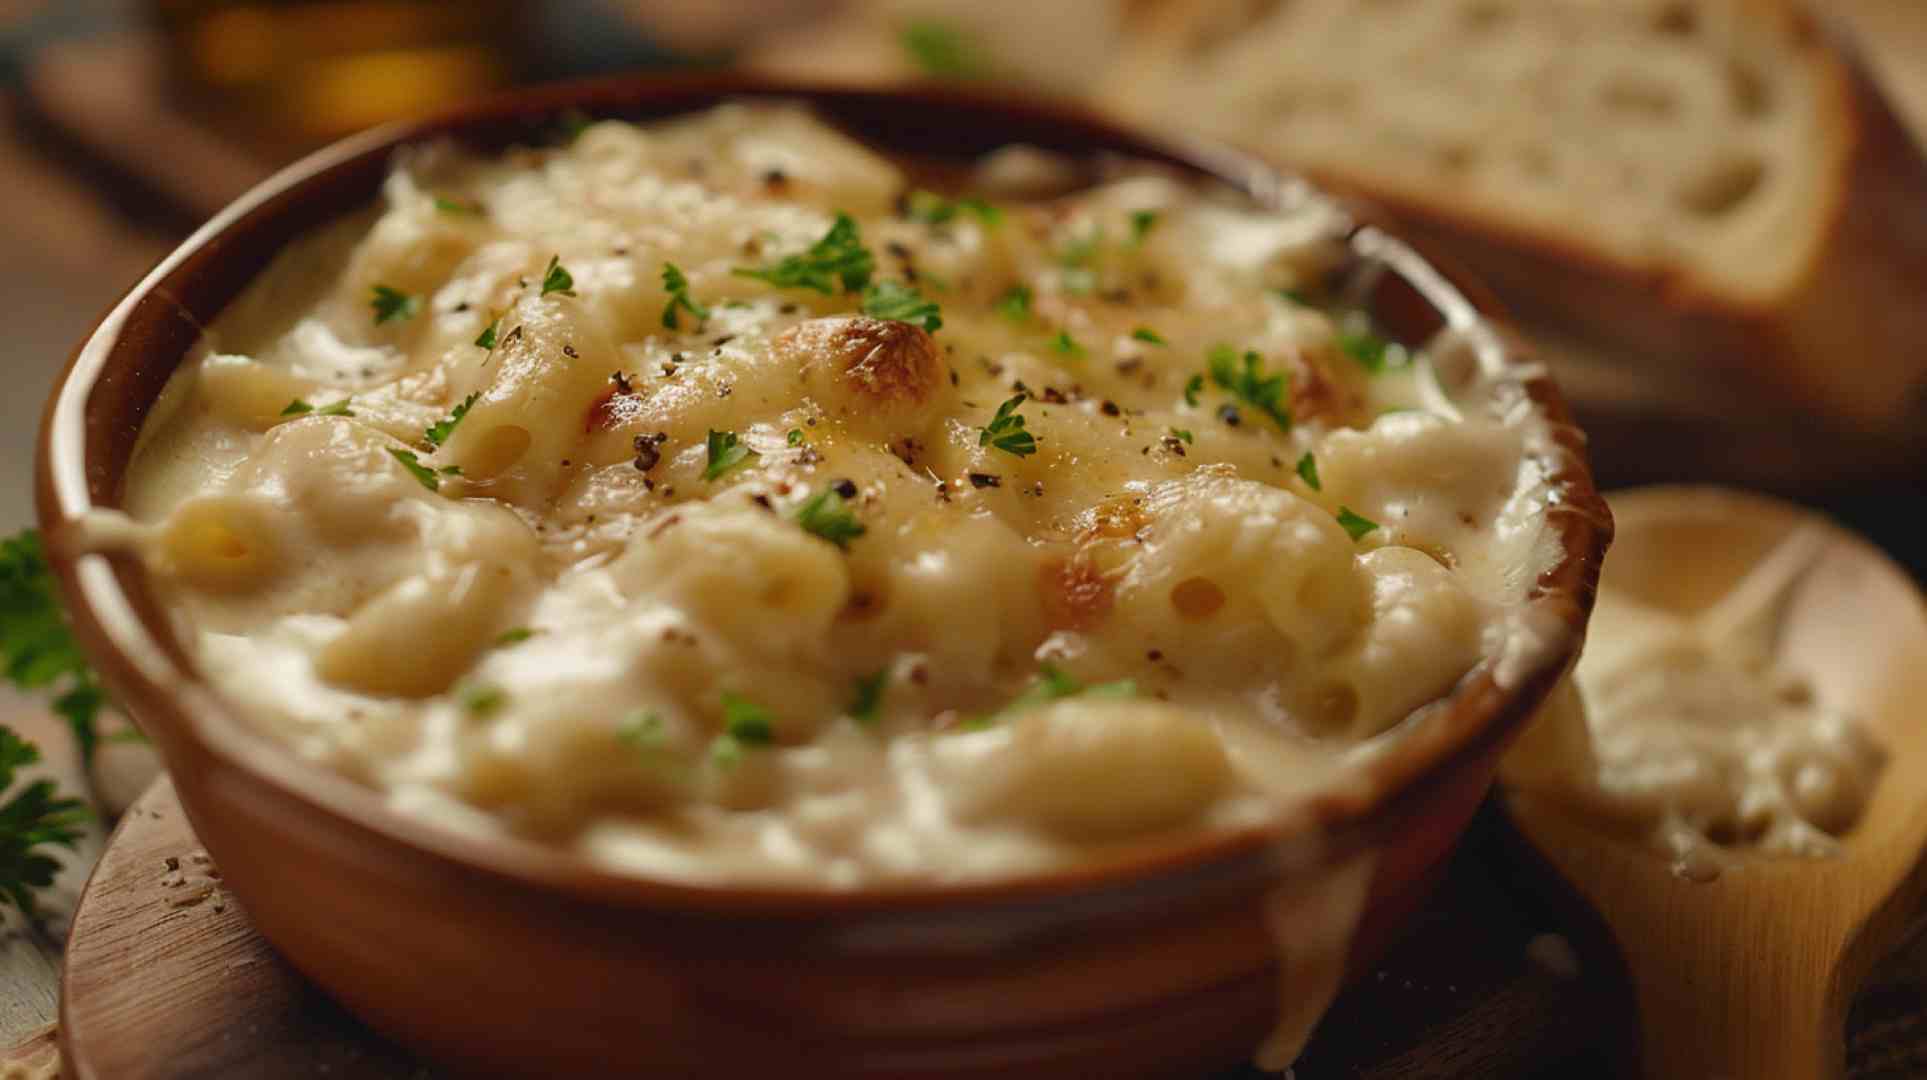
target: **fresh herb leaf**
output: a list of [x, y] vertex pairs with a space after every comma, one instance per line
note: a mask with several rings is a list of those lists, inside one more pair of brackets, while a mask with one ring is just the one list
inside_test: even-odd
[[887, 280], [871, 284], [864, 291], [861, 310], [872, 317], [920, 325], [927, 331], [935, 332], [943, 326], [939, 305], [926, 299], [916, 287], [894, 281]]
[[26, 691], [51, 690], [55, 695], [51, 708], [67, 722], [84, 761], [90, 763], [99, 740], [97, 717], [111, 702], [68, 627], [51, 569], [46, 562], [39, 534], [31, 528], [0, 542], [0, 670], [9, 682]]
[[874, 256], [862, 243], [858, 225], [847, 213], [838, 212], [829, 231], [802, 254], [787, 256], [773, 266], [761, 269], [737, 268], [732, 273], [784, 288], [809, 288], [827, 295], [835, 294], [839, 282], [843, 293], [861, 292], [869, 282], [875, 266]]
[[479, 217], [483, 215], [483, 208], [479, 203], [441, 195], [436, 195], [433, 200], [433, 204], [438, 211], [454, 215]]
[[1289, 432], [1293, 425], [1286, 393], [1288, 386], [1288, 373], [1267, 375], [1263, 372], [1262, 359], [1255, 351], [1244, 351], [1241, 365], [1236, 351], [1228, 345], [1217, 345], [1208, 353], [1208, 360], [1212, 380], [1223, 389], [1272, 418], [1281, 430]]
[[898, 40], [910, 60], [925, 74], [937, 78], [962, 80], [979, 78], [986, 74], [987, 66], [981, 46], [964, 32], [952, 24], [938, 20], [920, 19], [903, 24]]
[[1366, 535], [1380, 528], [1379, 524], [1354, 512], [1348, 507], [1341, 506], [1336, 519], [1355, 543]]
[[370, 303], [374, 313], [374, 324], [380, 325], [393, 320], [408, 320], [418, 312], [420, 303], [419, 299], [384, 285], [373, 285]]
[[670, 298], [662, 314], [662, 325], [668, 329], [679, 329], [678, 308], [686, 310], [700, 321], [706, 321], [710, 314], [708, 309], [694, 300], [689, 294], [689, 284], [685, 275], [675, 264], [665, 262], [662, 272], [663, 285]]
[[636, 710], [625, 717], [618, 726], [617, 737], [621, 742], [639, 751], [652, 752], [660, 749], [665, 745], [668, 733], [665, 721], [658, 713], [648, 710]]
[[772, 715], [767, 709], [743, 697], [730, 693], [723, 693], [722, 698], [724, 733], [744, 745], [768, 745], [774, 741], [774, 724]]
[[444, 473], [421, 463], [417, 454], [410, 450], [389, 448], [388, 453], [398, 461], [423, 487], [432, 492], [439, 492], [443, 475], [458, 475], [458, 473]]
[[1132, 331], [1130, 336], [1136, 340], [1160, 346], [1168, 344], [1156, 331], [1148, 327], [1138, 327]]
[[1183, 394], [1186, 404], [1195, 408], [1198, 404], [1198, 396], [1205, 386], [1205, 380], [1203, 376], [1194, 374], [1185, 383]]
[[453, 408], [449, 416], [425, 430], [424, 437], [428, 444], [438, 448], [442, 446], [464, 419], [481, 395], [475, 392]]
[[1141, 246], [1150, 232], [1156, 225], [1160, 219], [1159, 212], [1148, 210], [1133, 211], [1130, 216], [1131, 242], [1132, 246]]
[[803, 503], [796, 512], [795, 519], [804, 530], [835, 544], [840, 548], [847, 548], [850, 541], [862, 536], [868, 530], [856, 518], [854, 512], [848, 509], [842, 496], [833, 489], [826, 488]]
[[707, 464], [703, 473], [703, 480], [712, 482], [733, 470], [747, 463], [758, 455], [747, 446], [742, 444], [735, 433], [711, 429], [708, 433], [706, 446], [708, 457]]
[[516, 627], [504, 632], [495, 639], [494, 645], [499, 648], [511, 647], [525, 642], [536, 636], [540, 631], [527, 627]]
[[1003, 211], [984, 200], [976, 198], [949, 199], [937, 193], [917, 188], [909, 194], [905, 202], [905, 216], [911, 220], [934, 225], [947, 223], [966, 213], [975, 217], [987, 227], [994, 227], [1002, 223]]
[[[81, 835], [80, 825], [91, 817], [80, 799], [57, 796], [54, 781], [44, 779], [27, 784], [0, 804], [0, 899], [11, 903], [30, 919], [39, 916], [34, 893], [51, 886], [61, 864], [41, 848], [64, 847], [72, 851]], [[17, 771], [38, 762], [40, 755], [38, 748], [20, 738], [12, 729], [0, 724], [0, 796], [12, 790]]]
[[1296, 472], [1312, 490], [1322, 492], [1322, 483], [1318, 472], [1316, 460], [1312, 452], [1306, 451], [1296, 464]]
[[1346, 320], [1336, 340], [1338, 347], [1371, 374], [1379, 374], [1409, 365], [1409, 355], [1403, 347], [1374, 332], [1362, 314], [1355, 313]]
[[1035, 437], [1026, 429], [1026, 418], [1016, 411], [1027, 399], [1027, 394], [1019, 393], [1001, 404], [992, 420], [980, 430], [979, 447], [988, 446], [1021, 457], [1034, 454], [1037, 450]]
[[1275, 289], [1276, 294], [1282, 298], [1296, 305], [1303, 307], [1313, 306], [1308, 297], [1303, 291], [1296, 289]]
[[1011, 287], [997, 302], [996, 310], [1004, 319], [1017, 323], [1027, 322], [1031, 316], [1033, 296], [1033, 291], [1029, 286], [1020, 284]]
[[1073, 360], [1082, 360], [1087, 354], [1086, 349], [1071, 336], [1068, 331], [1061, 330], [1050, 342], [1050, 348], [1054, 351]]
[[352, 398], [345, 398], [318, 408], [301, 399], [295, 399], [279, 414], [284, 417], [310, 415], [321, 416], [354, 417], [355, 413], [351, 410]]
[[574, 279], [570, 272], [559, 263], [559, 255], [553, 255], [545, 270], [541, 287], [541, 296], [546, 296], [552, 293], [559, 293], [565, 296], [574, 297]]
[[1194, 434], [1190, 430], [1175, 428], [1171, 428], [1170, 431], [1172, 436], [1177, 438], [1188, 444], [1194, 443]]
[[500, 688], [489, 684], [471, 684], [460, 691], [459, 703], [466, 712], [478, 718], [485, 718], [501, 711], [508, 704], [508, 694]]
[[801, 446], [804, 442], [804, 435], [801, 429], [792, 429], [787, 433], [786, 440], [788, 446], [793, 447]]
[[848, 711], [850, 716], [859, 723], [868, 726], [876, 724], [880, 718], [881, 707], [890, 676], [889, 669], [885, 668], [872, 675], [857, 680], [854, 699]]
[[1077, 696], [1112, 699], [1135, 697], [1138, 692], [1135, 681], [1129, 679], [1088, 686], [1052, 664], [1046, 663], [1040, 666], [1038, 678], [998, 713], [999, 717], [1039, 705]]

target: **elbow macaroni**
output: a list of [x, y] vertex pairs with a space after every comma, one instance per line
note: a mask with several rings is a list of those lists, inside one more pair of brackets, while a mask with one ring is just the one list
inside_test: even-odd
[[[1066, 194], [998, 199], [994, 168], [981, 203], [914, 195], [908, 172], [794, 108], [732, 106], [653, 127], [597, 123], [567, 147], [480, 158], [448, 145], [402, 155], [379, 212], [302, 241], [223, 316], [145, 435], [128, 486], [162, 588], [198, 635], [205, 665], [265, 730], [421, 813], [518, 832], [647, 874], [829, 885], [998, 877], [1062, 864], [1142, 837], [1261, 821], [1343, 773], [1346, 748], [1381, 738], [1465, 677], [1536, 567], [1488, 534], [1532, 530], [1521, 418], [1464, 402], [1463, 417], [1407, 412], [1427, 358], [1373, 375], [1340, 350], [1333, 316], [1301, 300], [1343, 256], [1337, 213], [1320, 202], [1273, 213], [1146, 169]], [[840, 213], [857, 226], [867, 271], [839, 261], [816, 277], [746, 276], [819, 256]], [[913, 288], [942, 318], [878, 305]], [[1350, 536], [1340, 510], [1371, 518], [1375, 528]], [[1221, 344], [1239, 361], [1229, 373], [1206, 359]], [[664, 287], [673, 262], [687, 291]]]

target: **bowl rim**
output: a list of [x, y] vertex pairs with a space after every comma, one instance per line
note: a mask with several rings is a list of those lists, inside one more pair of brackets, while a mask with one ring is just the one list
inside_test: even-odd
[[[139, 429], [104, 432], [90, 405], [119, 367], [142, 360], [141, 348], [123, 337], [138, 306], [157, 299], [194, 321], [172, 288], [222, 253], [237, 228], [299, 216], [301, 195], [377, 158], [382, 172], [395, 151], [423, 141], [554, 119], [576, 110], [607, 117], [680, 115], [729, 100], [787, 100], [820, 107], [923, 108], [966, 112], [1004, 128], [1050, 124], [1102, 153], [1160, 161], [1269, 199], [1306, 184], [1287, 173], [1214, 143], [1133, 131], [1076, 106], [935, 86], [871, 89], [724, 75], [690, 77], [620, 76], [528, 88], [488, 97], [421, 119], [393, 123], [336, 142], [278, 170], [196, 230], [124, 295], [77, 348], [47, 401], [39, 444], [36, 491], [42, 534], [77, 634], [110, 689], [145, 726], [175, 769], [193, 755], [197, 764], [237, 769], [315, 813], [465, 872], [580, 899], [623, 906], [711, 913], [729, 911], [816, 917], [922, 912], [1003, 903], [1029, 904], [1277, 865], [1282, 846], [1313, 837], [1322, 862], [1364, 845], [1373, 826], [1459, 762], [1487, 753], [1516, 734], [1577, 653], [1612, 524], [1564, 400], [1484, 288], [1367, 223], [1354, 226], [1352, 240], [1373, 244], [1381, 265], [1404, 279], [1446, 326], [1475, 325], [1492, 334], [1501, 362], [1545, 420], [1548, 522], [1557, 522], [1562, 555], [1528, 591], [1528, 602], [1549, 611], [1558, 627], [1502, 688], [1494, 678], [1500, 659], [1489, 654], [1442, 700], [1380, 752], [1348, 765], [1359, 780], [1260, 826], [1142, 841], [1124, 851], [1041, 872], [963, 883], [895, 884], [857, 889], [675, 881], [603, 868], [582, 855], [506, 834], [479, 837], [390, 809], [380, 792], [299, 757], [248, 726], [196, 672], [159, 607], [145, 593], [145, 569], [128, 553], [84, 550], [75, 534], [80, 518], [117, 505], [124, 471], [90, 453], [90, 438], [134, 440]], [[1323, 192], [1363, 223], [1371, 214]], [[91, 490], [98, 482], [114, 494], [96, 501]], [[244, 285], [220, 298], [225, 307]]]

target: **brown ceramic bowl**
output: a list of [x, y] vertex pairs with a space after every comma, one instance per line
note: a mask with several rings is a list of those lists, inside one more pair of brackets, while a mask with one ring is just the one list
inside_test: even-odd
[[[1350, 953], [1353, 971], [1372, 959], [1424, 890], [1489, 785], [1499, 754], [1576, 653], [1611, 525], [1562, 402], [1537, 368], [1520, 366], [1518, 380], [1557, 433], [1542, 453], [1565, 557], [1536, 584], [1541, 647], [1487, 661], [1460, 684], [1445, 707], [1365, 768], [1361, 785], [1271, 829], [1190, 839], [1053, 874], [982, 885], [840, 894], [671, 884], [606, 873], [569, 854], [520, 841], [457, 836], [389, 811], [375, 793], [300, 761], [249, 729], [195, 671], [134, 558], [76, 552], [73, 521], [96, 507], [115, 507], [138, 430], [161, 388], [207, 324], [292, 238], [373, 200], [396, 147], [439, 135], [494, 149], [538, 135], [564, 110], [640, 119], [686, 112], [728, 97], [801, 97], [832, 121], [888, 150], [960, 161], [1017, 141], [1088, 157], [1118, 152], [1217, 177], [1271, 201], [1292, 183], [1235, 155], [1155, 142], [1071, 112], [947, 93], [831, 91], [719, 81], [665, 83], [630, 79], [528, 91], [345, 141], [281, 172], [207, 224], [135, 287], [83, 344], [48, 407], [39, 470], [39, 515], [80, 636], [104, 677], [162, 750], [196, 830], [257, 926], [298, 968], [381, 1031], [462, 1073], [538, 1076], [664, 1075], [1103, 1076], [1179, 1074], [1247, 1059], [1276, 1017], [1282, 990], [1263, 908], [1268, 897], [1316, 886], [1351, 854], [1378, 851], [1367, 909]], [[1354, 235], [1357, 295], [1397, 338], [1415, 342], [1492, 310], [1375, 228]], [[1486, 363], [1520, 364], [1517, 342], [1502, 332], [1487, 338]]]

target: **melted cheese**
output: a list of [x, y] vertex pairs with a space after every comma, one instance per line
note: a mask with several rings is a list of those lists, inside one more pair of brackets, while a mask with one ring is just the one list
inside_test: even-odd
[[[790, 108], [732, 106], [657, 127], [597, 123], [567, 147], [480, 158], [440, 145], [401, 157], [379, 207], [300, 241], [221, 317], [154, 412], [127, 483], [135, 533], [211, 681], [266, 733], [451, 828], [522, 834], [638, 874], [692, 881], [777, 882], [835, 888], [977, 880], [1043, 871], [1156, 837], [1261, 825], [1346, 779], [1348, 761], [1396, 741], [1400, 724], [1520, 635], [1523, 595], [1557, 550], [1530, 450], [1544, 435], [1504, 386], [1442, 389], [1432, 350], [1376, 376], [1344, 353], [1334, 316], [1285, 295], [1318, 285], [1343, 256], [1341, 216], [1320, 200], [1272, 212], [1145, 168], [1067, 194], [1014, 198], [932, 224], [894, 209], [915, 183], [902, 167]], [[747, 276], [815, 245], [847, 213], [877, 261], [872, 279], [915, 286], [941, 306], [941, 329], [861, 316], [859, 292], [782, 287]], [[1220, 345], [1258, 376], [1283, 375], [1289, 426], [1201, 374]], [[1023, 457], [988, 444], [982, 430], [1013, 396], [1037, 450]], [[836, 543], [802, 523], [828, 505], [862, 529]], [[369, 302], [377, 286], [410, 296], [413, 314], [377, 322]], [[712, 433], [733, 435], [751, 454], [728, 472], [712, 470]], [[663, 272], [673, 262], [708, 316], [673, 306]], [[1337, 521], [1343, 508], [1380, 524], [1356, 542]], [[439, 443], [424, 433], [466, 402], [465, 415]], [[1295, 469], [1309, 453], [1323, 475], [1315, 489]], [[551, 266], [567, 270], [569, 288], [544, 289]]]

